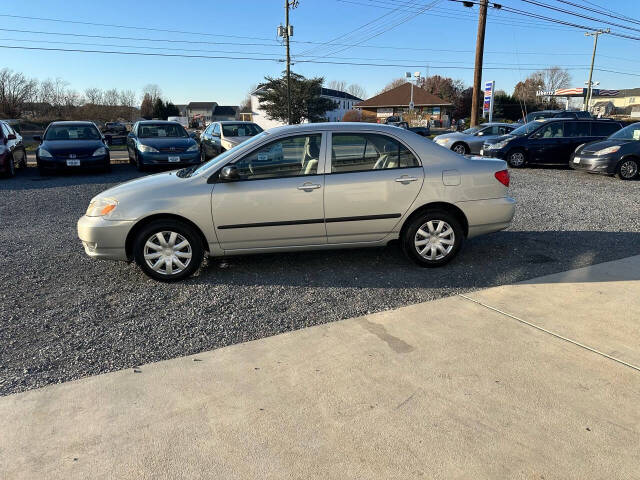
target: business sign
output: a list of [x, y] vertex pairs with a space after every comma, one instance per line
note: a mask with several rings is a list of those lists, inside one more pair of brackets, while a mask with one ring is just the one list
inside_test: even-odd
[[432, 112], [433, 115], [440, 115], [440, 107], [433, 107]]
[[486, 82], [484, 91], [483, 118], [488, 112], [489, 121], [492, 121], [493, 109], [494, 99], [495, 81], [489, 81], [491, 82]]
[[394, 108], [378, 108], [377, 111], [377, 117], [380, 118], [385, 118], [393, 115]]

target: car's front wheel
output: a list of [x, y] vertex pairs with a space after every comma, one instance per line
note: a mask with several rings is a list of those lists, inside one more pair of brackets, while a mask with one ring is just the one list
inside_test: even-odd
[[135, 157], [136, 159], [136, 167], [139, 172], [144, 172], [145, 170], [145, 166], [141, 157], [141, 156], [136, 153]]
[[168, 219], [155, 221], [142, 229], [136, 237], [133, 251], [136, 262], [149, 277], [159, 281], [170, 282], [181, 280], [193, 274], [199, 267], [203, 259], [204, 251], [201, 239], [195, 230], [186, 223], [175, 220]]
[[7, 166], [6, 171], [6, 175], [7, 177], [11, 177], [15, 176], [15, 164], [13, 156], [10, 153], [6, 158]]
[[639, 170], [639, 164], [638, 160], [634, 159], [625, 159], [619, 164], [616, 172], [618, 177], [623, 180], [631, 180], [635, 178], [638, 174]]
[[412, 260], [423, 267], [436, 267], [444, 265], [453, 259], [459, 251], [464, 240], [464, 231], [458, 219], [448, 212], [440, 210], [429, 210], [419, 215], [413, 219], [404, 231], [401, 240], [404, 252]]

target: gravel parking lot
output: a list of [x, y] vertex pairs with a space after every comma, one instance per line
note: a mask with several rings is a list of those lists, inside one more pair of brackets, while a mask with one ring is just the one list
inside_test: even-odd
[[179, 284], [162, 284], [149, 280], [134, 265], [89, 260], [76, 236], [76, 220], [83, 214], [91, 197], [112, 185], [140, 175], [129, 165], [116, 165], [110, 175], [72, 175], [40, 178], [32, 167], [12, 179], [0, 179], [0, 243], [4, 255], [0, 256], [0, 396], [51, 384], [189, 354], [309, 326], [574, 268], [640, 253], [640, 181], [627, 182], [560, 169], [528, 169], [512, 172], [512, 193], [519, 201], [515, 221], [509, 230], [469, 241], [458, 258], [442, 269], [422, 269], [405, 259], [394, 244], [385, 248], [211, 259], [197, 276]]

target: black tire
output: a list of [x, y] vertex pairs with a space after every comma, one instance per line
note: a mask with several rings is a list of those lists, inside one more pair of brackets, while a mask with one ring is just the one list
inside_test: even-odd
[[112, 171], [112, 167], [111, 162], [109, 157], [106, 162], [104, 167], [104, 171], [105, 173], [109, 173]]
[[9, 178], [14, 177], [15, 175], [15, 161], [13, 155], [10, 154], [7, 158], [7, 171], [5, 172], [5, 176]]
[[46, 176], [48, 175], [48, 171], [42, 165], [38, 163], [37, 166], [38, 172], [40, 176]]
[[200, 161], [201, 163], [205, 163], [207, 160], [207, 158], [205, 150], [201, 147], [200, 154]]
[[[425, 211], [413, 218], [404, 230], [400, 240], [404, 253], [414, 262], [423, 267], [439, 267], [448, 263], [457, 255], [461, 248], [464, 241], [464, 231], [458, 219], [450, 213], [443, 210], [434, 209]], [[434, 232], [434, 236], [437, 235], [437, 228], [441, 220], [444, 224], [440, 233], [447, 233], [447, 224], [453, 231], [453, 237], [448, 235], [442, 239], [442, 244], [439, 240], [438, 244], [442, 247], [442, 251], [428, 246], [432, 240], [424, 236], [419, 234], [419, 230], [429, 233], [429, 229], [423, 231], [422, 228], [431, 221]], [[416, 241], [426, 241], [424, 256], [418, 251], [419, 246], [416, 245]], [[428, 258], [435, 249], [436, 254], [433, 259]], [[454, 243], [443, 244], [445, 240], [451, 241]], [[448, 245], [452, 245], [450, 251]]]
[[[201, 265], [204, 255], [204, 248], [200, 237], [196, 231], [189, 225], [181, 221], [170, 219], [154, 221], [140, 230], [136, 236], [133, 246], [133, 252], [135, 260], [138, 265], [146, 275], [155, 280], [165, 282], [173, 282], [181, 280], [193, 274]], [[161, 243], [153, 240], [155, 235], [162, 235], [166, 242], [171, 238], [168, 232], [174, 232], [188, 242], [188, 251], [184, 249], [178, 253], [190, 253], [191, 256], [185, 268], [176, 273], [171, 273], [167, 272], [168, 268], [166, 262], [161, 264], [158, 270], [154, 270], [147, 262], [145, 258], [145, 249], [148, 241], [155, 244]], [[147, 249], [151, 253], [158, 251], [153, 249]], [[179, 260], [184, 261], [184, 258], [180, 257]], [[180, 241], [178, 236], [176, 242]], [[173, 269], [173, 261], [172, 264], [171, 269]]]
[[526, 156], [525, 151], [518, 149], [508, 152], [506, 160], [510, 167], [515, 168], [521, 168], [525, 166], [526, 162]]
[[631, 180], [637, 177], [639, 173], [640, 167], [640, 163], [638, 159], [632, 158], [626, 158], [619, 162], [616, 170], [616, 174], [619, 179], [624, 180]]
[[135, 157], [136, 159], [136, 167], [139, 172], [144, 172], [145, 170], [145, 166], [140, 156], [136, 153]]
[[25, 150], [22, 151], [23, 155], [22, 160], [20, 164], [20, 167], [26, 169], [28, 165], [27, 164], [27, 155]]
[[465, 143], [459, 142], [450, 147], [452, 148], [450, 149], [456, 153], [463, 155], [469, 154], [470, 150], [468, 146]]

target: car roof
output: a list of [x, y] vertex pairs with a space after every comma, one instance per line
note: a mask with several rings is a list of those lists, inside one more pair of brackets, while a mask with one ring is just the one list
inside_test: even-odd
[[55, 121], [50, 123], [50, 125], [95, 125], [94, 122], [90, 121]]
[[313, 130], [321, 131], [325, 130], [338, 131], [342, 130], [347, 131], [370, 130], [376, 130], [382, 132], [391, 132], [406, 131], [404, 130], [392, 125], [364, 122], [323, 122], [319, 123], [308, 123], [296, 125], [287, 125], [273, 128], [269, 130], [272, 133], [294, 133], [298, 131], [315, 131]]
[[510, 126], [514, 125], [513, 123], [499, 122], [488, 122], [477, 126]]
[[212, 123], [229, 124], [256, 124], [256, 123], [251, 121], [247, 121], [237, 120], [239, 121], [231, 120], [227, 120], [223, 121], [219, 121], [213, 122]]
[[176, 124], [180, 125], [179, 123], [175, 121], [159, 120], [144, 120], [137, 123], [142, 124]]

